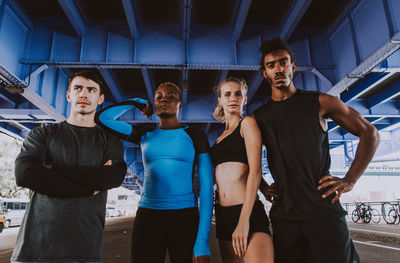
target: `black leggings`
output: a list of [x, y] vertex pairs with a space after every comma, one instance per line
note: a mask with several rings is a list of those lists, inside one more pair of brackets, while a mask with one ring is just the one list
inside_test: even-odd
[[197, 208], [193, 208], [170, 210], [159, 210], [142, 208], [138, 208], [133, 228], [132, 239], [132, 263], [164, 263], [166, 251], [167, 247], [170, 258], [170, 261], [174, 263], [183, 263], [192, 262], [192, 255], [193, 249], [197, 235], [199, 215]]

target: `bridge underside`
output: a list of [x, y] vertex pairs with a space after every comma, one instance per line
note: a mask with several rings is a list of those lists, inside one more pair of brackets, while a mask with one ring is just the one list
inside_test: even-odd
[[[152, 98], [155, 88], [162, 82], [169, 81], [179, 84], [184, 89], [183, 108], [180, 118], [182, 122], [201, 127], [207, 134], [212, 143], [224, 127], [211, 117], [216, 101], [214, 89], [217, 83], [229, 76], [244, 78], [249, 85], [247, 115], [251, 113], [268, 99], [269, 87], [259, 72], [259, 47], [262, 41], [278, 35], [286, 39], [296, 55], [297, 72], [294, 77], [294, 84], [299, 89], [324, 92], [337, 96], [350, 106], [356, 109], [378, 129], [387, 143], [382, 143], [377, 155], [385, 155], [400, 149], [400, 50], [400, 2], [395, 0], [369, 1], [348, 0], [332, 1], [290, 0], [278, 1], [248, 0], [170, 0], [123, 0], [119, 1], [93, 0], [57, 0], [22, 1], [0, 0], [0, 131], [22, 140], [31, 129], [41, 124], [62, 121], [67, 117], [70, 108], [65, 97], [69, 76], [74, 72], [83, 68], [92, 68], [99, 72], [107, 86], [105, 106], [134, 97]], [[142, 175], [141, 156], [140, 150], [136, 145], [124, 143], [126, 160], [131, 168], [124, 185], [138, 190], [137, 182]], [[357, 145], [357, 138], [330, 120], [329, 125], [329, 136], [331, 148], [343, 147], [345, 156], [351, 160], [352, 146]], [[156, 116], [147, 121], [138, 111], [130, 111], [120, 118], [131, 123], [157, 122]]]

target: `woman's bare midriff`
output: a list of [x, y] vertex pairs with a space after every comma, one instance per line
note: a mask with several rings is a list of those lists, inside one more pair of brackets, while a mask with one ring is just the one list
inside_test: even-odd
[[248, 165], [240, 162], [225, 162], [216, 166], [215, 172], [217, 185], [218, 189], [219, 199], [218, 201], [221, 206], [230, 206], [244, 203], [246, 188], [246, 183], [248, 175], [249, 169]]

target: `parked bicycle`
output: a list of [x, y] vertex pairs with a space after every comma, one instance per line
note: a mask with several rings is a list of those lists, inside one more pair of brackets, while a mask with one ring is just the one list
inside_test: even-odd
[[386, 223], [391, 224], [399, 224], [400, 222], [400, 215], [399, 211], [400, 199], [398, 199], [397, 203], [393, 203], [387, 202], [382, 203], [381, 212], [382, 212], [382, 216]]
[[352, 219], [354, 223], [356, 223], [361, 219], [363, 223], [368, 223], [371, 221], [372, 217], [371, 211], [369, 210], [367, 205], [364, 203], [359, 202], [361, 203], [356, 203], [356, 208], [352, 213]]
[[370, 211], [371, 215], [371, 221], [374, 223], [379, 223], [381, 219], [381, 216], [378, 210], [374, 208], [373, 209], [369, 203], [368, 206], [368, 210]]

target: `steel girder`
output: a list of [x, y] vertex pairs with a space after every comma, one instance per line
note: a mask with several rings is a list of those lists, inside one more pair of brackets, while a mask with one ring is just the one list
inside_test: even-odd
[[[117, 82], [110, 69], [115, 68], [140, 68], [145, 82], [147, 94], [151, 99], [154, 88], [150, 69], [163, 68], [171, 68], [183, 70], [197, 69], [220, 70], [220, 80], [231, 70], [245, 70], [255, 72], [249, 84], [249, 101], [253, 98], [262, 80], [261, 74], [257, 74], [259, 57], [258, 48], [262, 40], [277, 34], [289, 39], [295, 27], [309, 5], [311, 1], [296, 1], [279, 28], [275, 29], [253, 27], [244, 24], [251, 1], [241, 0], [233, 27], [214, 28], [190, 24], [190, 12], [183, 12], [183, 31], [181, 25], [137, 25], [134, 7], [131, 0], [122, 0], [129, 31], [116, 27], [108, 28], [86, 22], [72, 0], [58, 0], [72, 27], [73, 31], [65, 24], [32, 23], [26, 15], [11, 1], [3, 0], [0, 5], [0, 64], [9, 74], [17, 79], [24, 79], [19, 84], [28, 84], [29, 65], [33, 65], [34, 70], [23, 103], [15, 103], [4, 93], [0, 96], [9, 109], [21, 107], [34, 110], [38, 108], [47, 114], [47, 119], [38, 119], [36, 122], [62, 120], [68, 111], [68, 106], [64, 98], [67, 80], [66, 67], [93, 67], [99, 69], [107, 83], [114, 98], [106, 103], [125, 99], [119, 91]], [[311, 32], [298, 33], [289, 43], [297, 57], [298, 71], [295, 81], [297, 87], [308, 90], [316, 90], [338, 95], [348, 104], [357, 108], [378, 127], [386, 127], [395, 124], [398, 118], [398, 84], [394, 84], [389, 88], [365, 100], [360, 101], [359, 97], [399, 72], [398, 58], [400, 19], [400, 3], [395, 0], [360, 1], [346, 12], [328, 32]], [[209, 114], [216, 99], [211, 96], [187, 96], [186, 121], [212, 123]], [[345, 133], [336, 128], [336, 135], [332, 133], [332, 138], [344, 137]], [[247, 107], [249, 111], [260, 105], [260, 101], [255, 101]], [[190, 1], [186, 1], [183, 10], [190, 11]]]

